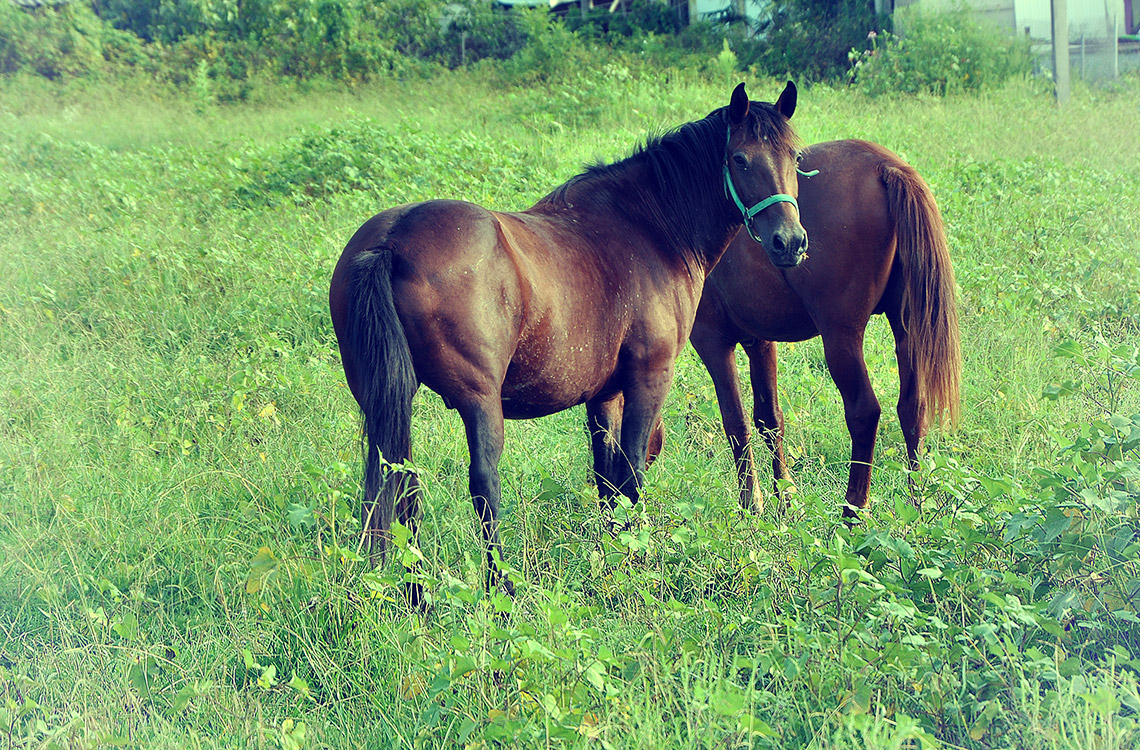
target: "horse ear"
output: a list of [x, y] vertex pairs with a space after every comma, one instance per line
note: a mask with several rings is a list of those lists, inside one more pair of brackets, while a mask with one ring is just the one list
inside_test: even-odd
[[792, 81], [788, 81], [785, 88], [776, 102], [775, 107], [785, 118], [790, 119], [795, 111], [797, 100], [797, 90], [795, 85]]
[[734, 125], [743, 122], [748, 113], [750, 103], [745, 89], [745, 85], [742, 81], [734, 90], [732, 94], [728, 110], [729, 120]]

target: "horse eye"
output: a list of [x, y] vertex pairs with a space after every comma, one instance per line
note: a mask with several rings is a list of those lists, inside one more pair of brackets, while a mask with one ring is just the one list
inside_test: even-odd
[[742, 154], [734, 154], [734, 160], [736, 164], [740, 169], [745, 170], [748, 168], [748, 159]]

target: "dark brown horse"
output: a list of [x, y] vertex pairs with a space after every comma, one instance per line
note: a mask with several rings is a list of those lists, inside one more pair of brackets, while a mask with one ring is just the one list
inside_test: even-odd
[[868, 502], [872, 460], [880, 412], [863, 357], [863, 335], [871, 314], [885, 313], [895, 337], [901, 396], [897, 406], [911, 469], [918, 469], [917, 450], [931, 420], [947, 413], [953, 422], [957, 419], [961, 362], [953, 275], [942, 218], [927, 184], [913, 168], [885, 148], [864, 141], [846, 140], [813, 145], [804, 151], [801, 168], [820, 172], [799, 180], [799, 203], [802, 223], [811, 238], [810, 258], [804, 249], [769, 246], [769, 253], [758, 253], [754, 242], [742, 231], [707, 280], [690, 339], [712, 376], [725, 430], [735, 457], [742, 506], [751, 507], [760, 500], [734, 356], [735, 346], [741, 343], [749, 359], [754, 402], [754, 422], [772, 452], [775, 480], [790, 479], [782, 444], [784, 420], [777, 399], [776, 342], [795, 342], [821, 335], [828, 368], [842, 398], [853, 447], [843, 515], [853, 518]]
[[619, 493], [638, 501], [649, 438], [672, 379], [674, 363], [689, 334], [706, 277], [744, 222], [769, 246], [799, 253], [807, 241], [795, 208], [797, 142], [789, 123], [797, 92], [790, 82], [774, 105], [749, 102], [742, 83], [727, 106], [651, 141], [626, 160], [586, 170], [522, 213], [497, 212], [461, 201], [438, 200], [395, 207], [371, 218], [350, 239], [333, 274], [329, 303], [348, 384], [362, 410], [366, 435], [363, 525], [374, 563], [382, 560], [393, 508], [400, 522], [414, 529], [418, 516], [418, 478], [398, 466], [410, 457], [410, 410], [413, 396], [421, 383], [437, 393], [464, 421], [470, 457], [469, 484], [490, 564], [490, 580], [512, 592], [510, 581], [498, 574], [499, 461], [504, 441], [504, 418], [535, 418], [586, 403], [598, 488], [605, 501]]

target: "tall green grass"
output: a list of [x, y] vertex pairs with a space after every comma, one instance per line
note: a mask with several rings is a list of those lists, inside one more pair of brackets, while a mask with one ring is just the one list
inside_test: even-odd
[[[516, 601], [485, 592], [460, 421], [427, 391], [415, 402], [414, 461], [425, 479], [425, 521], [417, 546], [401, 544], [396, 555], [418, 560], [433, 603], [425, 615], [402, 605], [399, 566], [369, 572], [357, 549], [358, 423], [327, 317], [327, 281], [343, 243], [366, 217], [397, 202], [455, 196], [501, 209], [523, 209], [592, 160], [622, 158], [646, 133], [702, 116], [726, 101], [730, 87], [613, 61], [592, 74], [537, 88], [505, 88], [487, 71], [337, 90], [267, 92], [260, 104], [234, 109], [141, 92], [4, 81], [0, 99], [0, 732], [9, 747], [821, 747], [1132, 747], [1140, 737], [1138, 394], [1140, 158], [1134, 149], [1137, 80], [1112, 91], [1082, 90], [1061, 110], [1032, 82], [966, 97], [873, 99], [820, 85], [803, 92], [794, 122], [806, 141], [866, 137], [900, 152], [930, 181], [948, 223], [960, 289], [965, 362], [962, 427], [930, 436], [921, 513], [910, 509], [893, 406], [898, 389], [888, 326], [875, 320], [865, 348], [884, 413], [870, 517], [855, 530], [838, 523], [850, 438], [817, 341], [781, 348], [781, 392], [797, 489], [787, 515], [744, 516], [735, 506], [734, 475], [707, 375], [691, 350], [682, 355], [665, 413], [668, 441], [630, 532], [609, 536], [596, 507], [581, 412], [510, 424], [503, 463], [505, 552], [521, 583]], [[748, 81], [753, 98], [772, 99], [781, 82]]]

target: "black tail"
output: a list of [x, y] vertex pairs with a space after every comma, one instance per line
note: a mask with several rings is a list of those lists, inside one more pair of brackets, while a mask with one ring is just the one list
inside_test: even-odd
[[392, 471], [392, 465], [401, 463], [410, 457], [412, 399], [418, 386], [408, 342], [395, 308], [391, 283], [392, 255], [390, 249], [362, 252], [353, 260], [348, 281], [346, 333], [341, 343], [342, 355], [351, 357], [357, 381], [356, 396], [361, 407], [364, 424], [364, 496], [362, 506], [362, 524], [374, 563], [383, 559], [393, 510], [397, 500], [411, 486], [406, 475]]

